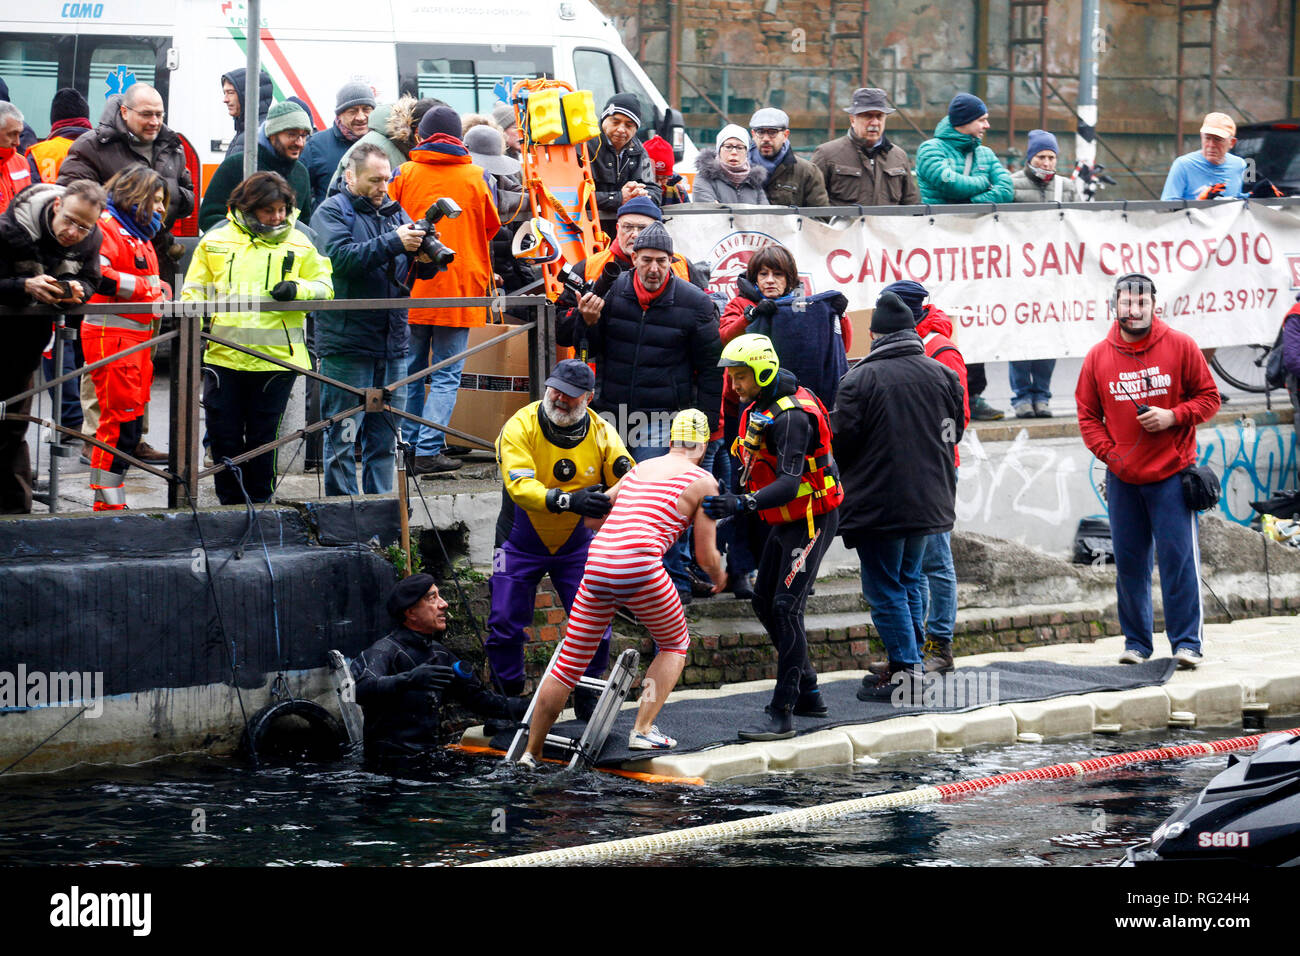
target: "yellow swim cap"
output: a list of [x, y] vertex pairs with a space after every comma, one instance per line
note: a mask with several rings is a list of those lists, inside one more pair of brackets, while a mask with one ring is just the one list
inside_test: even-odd
[[672, 423], [670, 435], [670, 442], [684, 442], [706, 444], [710, 439], [710, 432], [706, 414], [697, 409], [690, 408], [681, 411], [676, 415]]

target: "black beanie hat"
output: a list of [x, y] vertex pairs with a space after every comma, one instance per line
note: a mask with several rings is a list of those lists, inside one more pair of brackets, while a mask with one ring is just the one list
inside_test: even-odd
[[50, 122], [52, 123], [67, 119], [82, 118], [89, 119], [89, 108], [87, 100], [74, 88], [64, 88], [56, 92], [51, 103], [50, 114]]
[[444, 134], [460, 140], [463, 134], [460, 115], [449, 106], [443, 105], [429, 109], [423, 116], [418, 124], [418, 135], [421, 142], [438, 133]]
[[386, 608], [391, 618], [399, 622], [403, 620], [405, 611], [422, 599], [436, 583], [431, 575], [424, 573], [418, 573], [405, 578], [394, 587], [386, 603]]
[[899, 296], [891, 292], [886, 292], [881, 295], [876, 302], [871, 322], [870, 331], [876, 334], [883, 334], [914, 329], [915, 323], [913, 312]]

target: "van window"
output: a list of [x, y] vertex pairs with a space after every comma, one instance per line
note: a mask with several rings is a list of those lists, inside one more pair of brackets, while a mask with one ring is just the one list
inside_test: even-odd
[[644, 140], [655, 134], [661, 115], [642, 85], [621, 60], [604, 50], [580, 49], [574, 51], [575, 76], [577, 89], [591, 89], [598, 113], [615, 92], [629, 92], [635, 95], [640, 103], [642, 124], [638, 132], [639, 137]]
[[528, 47], [509, 45], [424, 44], [397, 44], [400, 90], [420, 98], [432, 97], [442, 100], [463, 115], [469, 113], [489, 113], [499, 100], [494, 88], [505, 76], [517, 79], [553, 76], [553, 59], [550, 47]]
[[9, 85], [11, 101], [22, 110], [27, 121], [41, 137], [48, 135], [50, 104], [57, 89], [74, 87], [88, 98], [92, 124], [99, 121], [106, 96], [117, 90], [119, 73], [134, 74], [134, 80], [156, 86], [167, 104], [169, 74], [164, 65], [166, 51], [172, 44], [171, 37], [132, 37], [99, 35], [61, 36], [9, 33], [0, 38], [0, 73]]

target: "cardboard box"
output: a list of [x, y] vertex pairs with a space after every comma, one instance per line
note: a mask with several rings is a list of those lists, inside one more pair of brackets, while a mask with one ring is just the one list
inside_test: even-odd
[[[517, 411], [532, 400], [529, 390], [529, 336], [522, 333], [503, 343], [470, 356], [465, 363], [455, 409], [449, 424], [454, 428], [485, 439], [492, 445], [507, 420]], [[483, 327], [469, 329], [468, 349], [507, 332], [510, 326], [489, 324]], [[448, 438], [451, 444], [459, 443], [455, 438]]]

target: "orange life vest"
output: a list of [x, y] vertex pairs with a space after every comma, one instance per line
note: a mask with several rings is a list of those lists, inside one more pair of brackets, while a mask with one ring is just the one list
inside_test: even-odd
[[[811, 529], [813, 517], [832, 511], [841, 504], [844, 494], [834, 466], [832, 451], [832, 435], [826, 410], [815, 394], [800, 385], [793, 395], [781, 396], [772, 407], [774, 411], [768, 423], [780, 415], [799, 409], [813, 416], [817, 423], [818, 435], [817, 446], [813, 453], [805, 457], [804, 468], [796, 497], [783, 505], [758, 511], [759, 517], [770, 524], [782, 524], [806, 518]], [[733, 449], [743, 464], [750, 467], [745, 486], [747, 492], [754, 493], [775, 481], [779, 473], [779, 461], [761, 438], [752, 444], [745, 441], [754, 407], [751, 403], [742, 415], [739, 425], [739, 434]]]
[[0, 212], [4, 211], [13, 200], [18, 193], [32, 184], [30, 170], [25, 155], [15, 149], [10, 157], [6, 160], [0, 160]]
[[33, 144], [27, 151], [27, 155], [33, 158], [42, 181], [48, 183], [56, 183], [60, 168], [74, 140], [63, 136], [53, 136], [52, 138]]
[[[584, 271], [586, 280], [593, 282], [600, 277], [606, 264], [614, 256], [612, 244], [608, 247], [590, 256], [586, 260]], [[691, 282], [688, 264], [682, 256], [674, 253], [671, 257], [670, 268], [673, 274], [686, 281]]]

